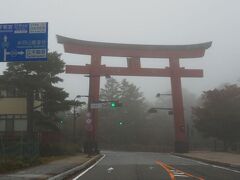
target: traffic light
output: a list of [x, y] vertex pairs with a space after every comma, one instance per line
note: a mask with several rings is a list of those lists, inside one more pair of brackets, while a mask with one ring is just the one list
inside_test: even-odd
[[116, 102], [111, 102], [111, 107], [116, 107]]
[[123, 106], [121, 105], [123, 104], [118, 101], [111, 101], [110, 104], [112, 108], [119, 107]]

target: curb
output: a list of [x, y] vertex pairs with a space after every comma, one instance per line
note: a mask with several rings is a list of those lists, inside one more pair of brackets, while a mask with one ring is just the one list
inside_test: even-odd
[[49, 180], [63, 180], [63, 179], [73, 175], [80, 171], [81, 171], [89, 167], [100, 159], [103, 155], [100, 154], [95, 157], [80, 165], [73, 168], [62, 173], [57, 175], [50, 178], [47, 179]]
[[173, 155], [181, 157], [195, 160], [200, 161], [211, 164], [215, 165], [222, 166], [235, 169], [236, 170], [240, 170], [240, 166], [227, 163], [220, 162], [206, 159], [195, 157], [190, 156], [176, 153], [170, 153]]

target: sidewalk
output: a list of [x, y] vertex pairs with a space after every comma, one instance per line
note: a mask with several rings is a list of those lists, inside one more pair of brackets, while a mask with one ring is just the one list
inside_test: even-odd
[[217, 165], [230, 167], [240, 169], [240, 154], [229, 153], [225, 152], [219, 152], [201, 151], [192, 151], [192, 152], [181, 154], [175, 153], [173, 154], [179, 156], [193, 159], [202, 161], [213, 164]]
[[[47, 164], [45, 164], [38, 166], [18, 171], [12, 174], [8, 174], [0, 175], [0, 179], [6, 180], [15, 179], [13, 180], [24, 179], [46, 179], [50, 178], [57, 179], [64, 179], [62, 178], [67, 176], [65, 175], [71, 175], [76, 172], [89, 166], [93, 163], [99, 158], [102, 156], [98, 155], [91, 158], [88, 158], [86, 154], [78, 154], [80, 155], [73, 156], [63, 159], [54, 161]], [[62, 174], [56, 178], [54, 177], [58, 175]], [[63, 174], [63, 173], [67, 171], [69, 171], [67, 173]]]

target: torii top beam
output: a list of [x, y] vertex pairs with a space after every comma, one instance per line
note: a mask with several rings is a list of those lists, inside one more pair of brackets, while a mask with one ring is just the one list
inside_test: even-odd
[[[108, 56], [133, 57], [128, 59], [128, 68], [114, 67], [107, 67], [104, 65], [98, 65], [98, 68], [94, 68], [92, 71], [92, 66], [86, 65], [87, 66], [67, 65], [66, 68], [66, 73], [77, 74], [88, 74], [93, 73], [97, 75], [111, 75], [134, 76], [154, 76], [171, 77], [171, 70], [168, 68], [161, 69], [159, 68], [141, 68], [139, 59], [142, 57], [149, 58], [166, 58], [170, 59], [191, 58], [195, 58], [204, 56], [205, 50], [211, 46], [212, 42], [208, 42], [199, 44], [187, 45], [142, 45], [130, 44], [108, 43], [87, 41], [79, 40], [65, 37], [57, 35], [58, 44], [59, 43], [63, 44], [65, 52], [77, 54]], [[203, 71], [198, 69], [193, 70], [189, 69], [180, 68], [178, 72], [181, 77], [203, 77]]]
[[76, 54], [80, 54], [89, 55], [98, 54], [102, 56], [107, 56], [130, 57], [154, 58], [196, 58], [204, 56], [205, 50], [211, 46], [212, 42], [207, 42], [199, 44], [185, 45], [146, 45], [128, 44], [112, 43], [98, 42], [79, 40], [58, 35], [57, 34], [57, 39], [58, 43], [63, 44], [65, 52]]

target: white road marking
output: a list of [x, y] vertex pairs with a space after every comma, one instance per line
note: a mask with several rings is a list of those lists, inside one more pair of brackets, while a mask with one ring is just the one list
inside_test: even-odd
[[170, 155], [178, 158], [190, 160], [199, 164], [211, 166], [213, 167], [222, 169], [230, 171], [237, 173], [240, 173], [240, 171], [232, 169], [225, 167], [215, 165], [206, 163], [199, 161], [191, 159], [181, 157], [174, 155]]
[[175, 177], [187, 177], [189, 176], [184, 175], [174, 174]]
[[209, 165], [209, 164], [199, 161], [191, 159], [178, 156], [174, 155], [170, 155], [176, 157], [177, 158], [187, 160], [198, 163], [198, 164], [205, 165]]
[[230, 171], [237, 173], [240, 173], [240, 171], [231, 169], [226, 167], [219, 166], [215, 165], [210, 165], [213, 167], [222, 169]]
[[150, 166], [149, 169], [152, 170], [155, 168], [152, 166]]
[[172, 174], [177, 177], [177, 176], [180, 177], [188, 177], [188, 176], [184, 174], [186, 173], [176, 170], [178, 169], [170, 169], [170, 171], [174, 173]]
[[198, 163], [198, 164], [205, 165], [209, 165], [209, 164], [202, 162], [198, 161], [194, 161]]
[[83, 175], [94, 167], [104, 158], [105, 158], [106, 155], [104, 154], [102, 158], [101, 158], [94, 164], [81, 173], [76, 177], [72, 180], [77, 180], [79, 178]]
[[107, 171], [109, 173], [113, 173], [111, 172], [115, 169], [112, 167], [108, 168]]
[[173, 173], [180, 175], [185, 175], [185, 173], [181, 172], [176, 172], [176, 171]]

